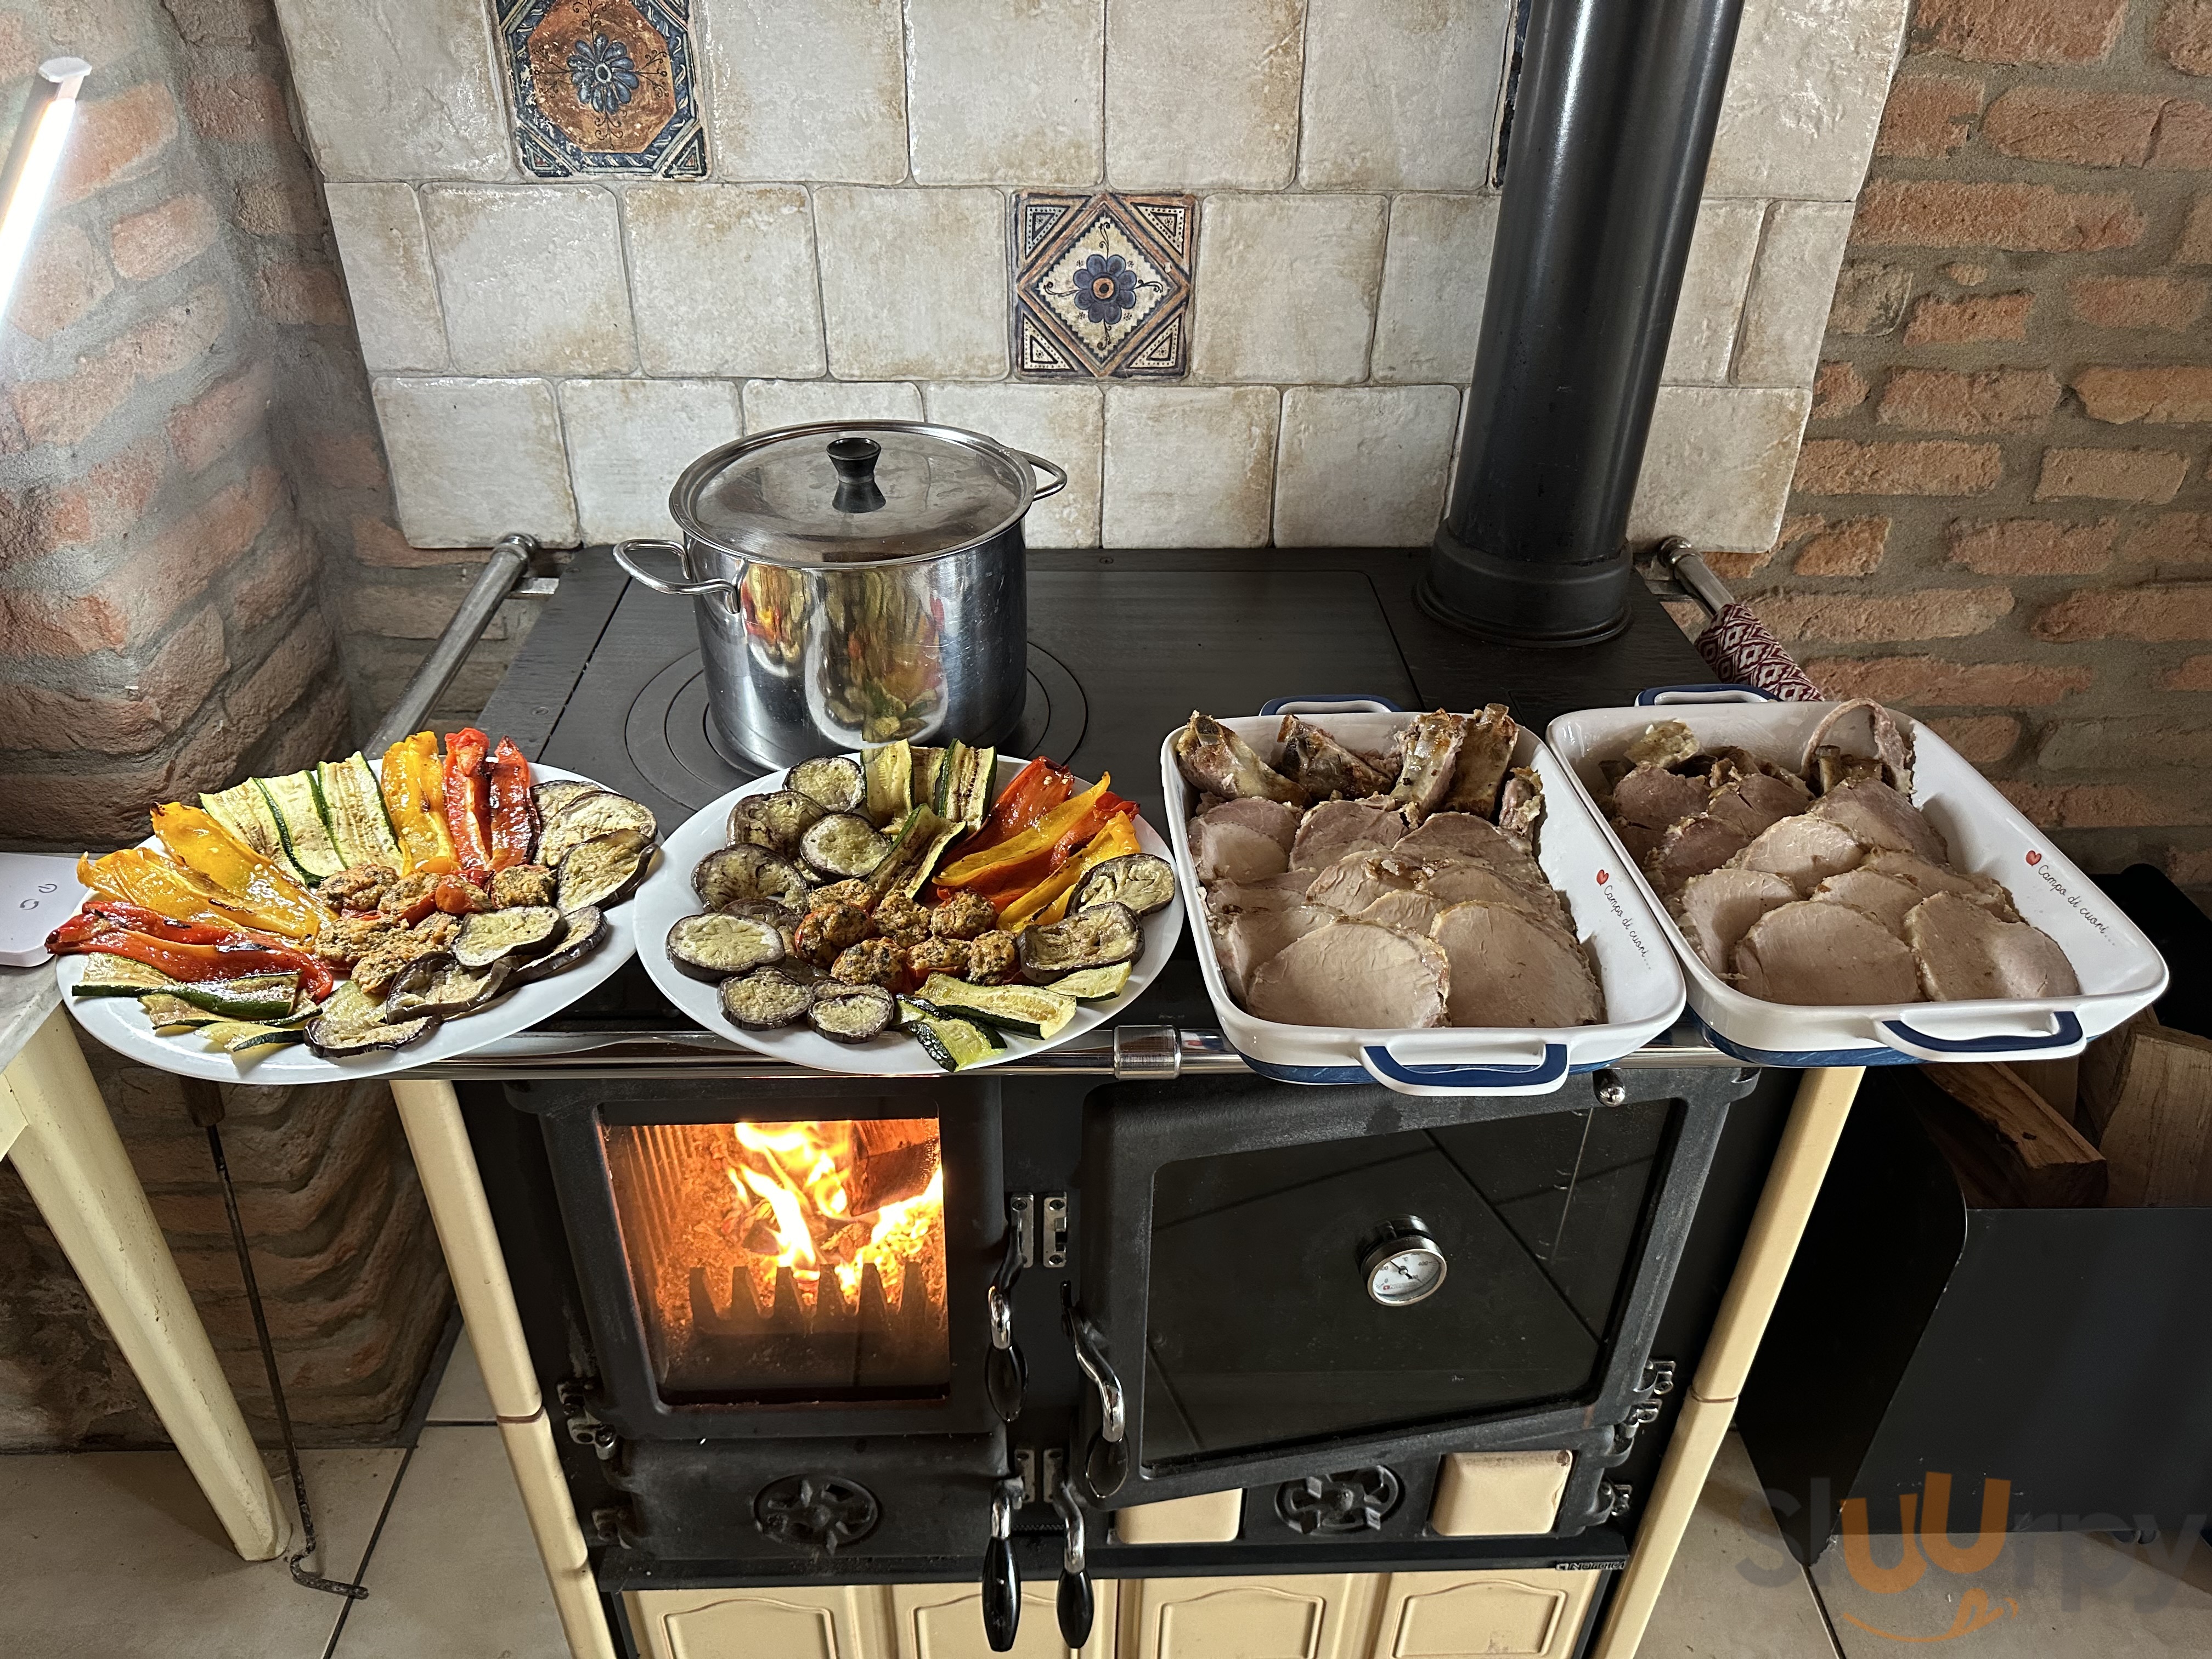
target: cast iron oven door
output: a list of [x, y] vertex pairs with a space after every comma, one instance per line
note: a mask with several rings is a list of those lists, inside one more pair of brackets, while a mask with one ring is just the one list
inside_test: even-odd
[[1002, 1230], [998, 1108], [993, 1091], [959, 1085], [898, 1089], [825, 1079], [823, 1083], [751, 1086], [720, 1097], [613, 1083], [538, 1109], [596, 1361], [596, 1414], [627, 1439], [988, 1431], [980, 1361], [988, 1345], [986, 1290]]
[[1096, 1390], [1070, 1455], [1099, 1500], [1115, 1507], [1449, 1450], [1536, 1444], [1621, 1420], [1631, 1413], [1664, 1297], [1735, 1081], [1722, 1071], [1695, 1100], [1654, 1097], [1600, 1107], [1586, 1078], [1560, 1094], [1523, 1100], [1414, 1099], [1377, 1088], [1317, 1091], [1241, 1079], [1109, 1088], [1086, 1109], [1080, 1304], [1124, 1396], [1123, 1449], [1109, 1446]]

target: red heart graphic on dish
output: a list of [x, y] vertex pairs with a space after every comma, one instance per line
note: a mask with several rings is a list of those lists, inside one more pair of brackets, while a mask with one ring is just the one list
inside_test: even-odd
[[1609, 879], [1609, 872], [1601, 869], [1596, 874], [1595, 879], [1597, 884], [1601, 885], [1605, 884]]
[[2032, 866], [2039, 865], [2042, 860], [2043, 856], [2039, 851], [2031, 850], [2025, 854], [2027, 864]]

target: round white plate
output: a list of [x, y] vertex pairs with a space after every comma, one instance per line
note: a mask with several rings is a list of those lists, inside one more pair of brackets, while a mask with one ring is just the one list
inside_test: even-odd
[[[90, 959], [82, 954], [60, 957], [55, 963], [64, 1002], [85, 1031], [128, 1059], [166, 1072], [220, 1081], [288, 1085], [344, 1081], [392, 1074], [466, 1054], [549, 1018], [611, 976], [634, 954], [637, 894], [605, 911], [609, 935], [594, 951], [565, 972], [521, 987], [489, 1007], [443, 1024], [426, 1038], [408, 1048], [349, 1056], [320, 1058], [302, 1043], [264, 1051], [252, 1059], [208, 1048], [193, 1035], [173, 1038], [156, 1035], [137, 999], [126, 997], [77, 998], [72, 994]], [[576, 774], [532, 763], [533, 781], [592, 781]], [[663, 853], [647, 878], [651, 881], [666, 859]]]
[[[664, 840], [662, 861], [635, 896], [635, 922], [641, 960], [656, 985], [678, 1008], [703, 1028], [771, 1057], [828, 1072], [882, 1076], [945, 1076], [912, 1038], [893, 1030], [860, 1044], [833, 1042], [803, 1024], [766, 1031], [740, 1030], [720, 1011], [718, 983], [693, 978], [675, 968], [664, 945], [674, 923], [702, 909], [690, 878], [699, 861], [726, 845], [727, 816], [737, 799], [782, 788], [786, 774], [779, 771], [742, 786], [703, 808]], [[1081, 1004], [1073, 1019], [1048, 1042], [1003, 1033], [1007, 1047], [962, 1070], [971, 1072], [1059, 1046], [1121, 1014], [1164, 968], [1182, 928], [1182, 904], [1180, 895], [1167, 906], [1141, 918], [1144, 942], [1124, 992], [1109, 1002]], [[1141, 850], [1172, 863], [1171, 849], [1151, 827], [1139, 819], [1134, 825]], [[1003, 788], [1027, 762], [1003, 756], [998, 761], [997, 788]]]

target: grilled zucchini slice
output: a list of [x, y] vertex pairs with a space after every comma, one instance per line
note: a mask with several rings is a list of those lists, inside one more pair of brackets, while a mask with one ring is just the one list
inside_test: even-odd
[[303, 771], [279, 777], [252, 780], [264, 794], [277, 825], [283, 846], [293, 864], [313, 884], [348, 866], [335, 842], [325, 818], [313, 772]]
[[708, 912], [680, 919], [669, 929], [665, 947], [671, 963], [690, 977], [717, 981], [780, 963], [787, 952], [781, 933], [773, 921], [753, 915], [721, 912]]
[[1044, 988], [1085, 1003], [1110, 1000], [1122, 993], [1133, 974], [1133, 964], [1126, 962], [1109, 966], [1079, 970], [1049, 982]]
[[789, 1025], [806, 1018], [814, 1000], [811, 988], [775, 968], [764, 968], [723, 981], [719, 993], [723, 1013], [738, 1027], [747, 1030], [770, 1030]]
[[226, 1019], [199, 1026], [198, 1032], [209, 1045], [234, 1054], [249, 1056], [270, 1048], [301, 1042], [306, 1037], [301, 1027], [280, 1026]]
[[909, 1033], [931, 1060], [944, 1071], [953, 1072], [990, 1057], [1000, 1045], [994, 1042], [988, 1029], [965, 1018], [926, 1015], [907, 1021], [901, 1028]]
[[911, 898], [919, 891], [952, 841], [963, 832], [961, 824], [946, 821], [930, 808], [918, 805], [908, 816], [888, 852], [869, 877], [872, 890], [878, 902], [894, 894]]
[[407, 862], [390, 823], [378, 779], [359, 751], [342, 762], [318, 763], [315, 781], [331, 839], [349, 866], [380, 863], [398, 871]]
[[291, 1013], [300, 979], [296, 971], [244, 975], [225, 981], [187, 981], [175, 980], [145, 964], [110, 953], [95, 953], [73, 994], [79, 998], [103, 996], [146, 997], [149, 993], [172, 997], [222, 1018], [241, 1020], [278, 1020]]
[[882, 863], [891, 849], [891, 842], [859, 814], [836, 813], [824, 816], [805, 832], [799, 845], [800, 856], [808, 866], [834, 878], [858, 878], [868, 876]]
[[284, 846], [283, 836], [266, 795], [255, 781], [251, 779], [227, 791], [200, 795], [201, 805], [220, 825], [250, 849], [277, 865], [284, 872], [308, 884], [305, 872], [294, 864]]
[[941, 1015], [975, 1020], [1014, 1033], [1043, 1039], [1054, 1036], [1074, 1018], [1079, 1004], [1075, 997], [1050, 988], [1031, 985], [980, 986], [947, 975], [932, 975], [921, 988], [917, 997]]
[[934, 780], [933, 805], [938, 816], [972, 830], [981, 826], [988, 814], [995, 790], [996, 749], [972, 747], [957, 740], [949, 749]]
[[911, 744], [902, 738], [878, 748], [864, 750], [865, 809], [866, 816], [878, 826], [894, 826], [903, 820], [913, 806], [914, 758]]

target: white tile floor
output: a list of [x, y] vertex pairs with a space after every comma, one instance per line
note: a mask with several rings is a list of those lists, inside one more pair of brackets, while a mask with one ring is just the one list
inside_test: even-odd
[[[459, 1342], [415, 1449], [310, 1451], [305, 1463], [331, 1575], [358, 1575], [372, 1594], [352, 1606], [293, 1586], [282, 1564], [243, 1564], [228, 1552], [212, 1516], [173, 1454], [128, 1453], [0, 1457], [0, 1654], [9, 1659], [567, 1659], [472, 1352]], [[1646, 1659], [1874, 1659], [1907, 1644], [1958, 1638], [1976, 1659], [2102, 1659], [2124, 1653], [2212, 1656], [2212, 1547], [2198, 1539], [2125, 1550], [2093, 1536], [2041, 1534], [2012, 1539], [1995, 1565], [1965, 1578], [1930, 1567], [1907, 1588], [1878, 1595], [1832, 1550], [1807, 1574], [1785, 1553], [1742, 1443], [1731, 1436], [1716, 1467], [1641, 1650]], [[1898, 1560], [1896, 1540], [1873, 1540], [1876, 1565]]]

